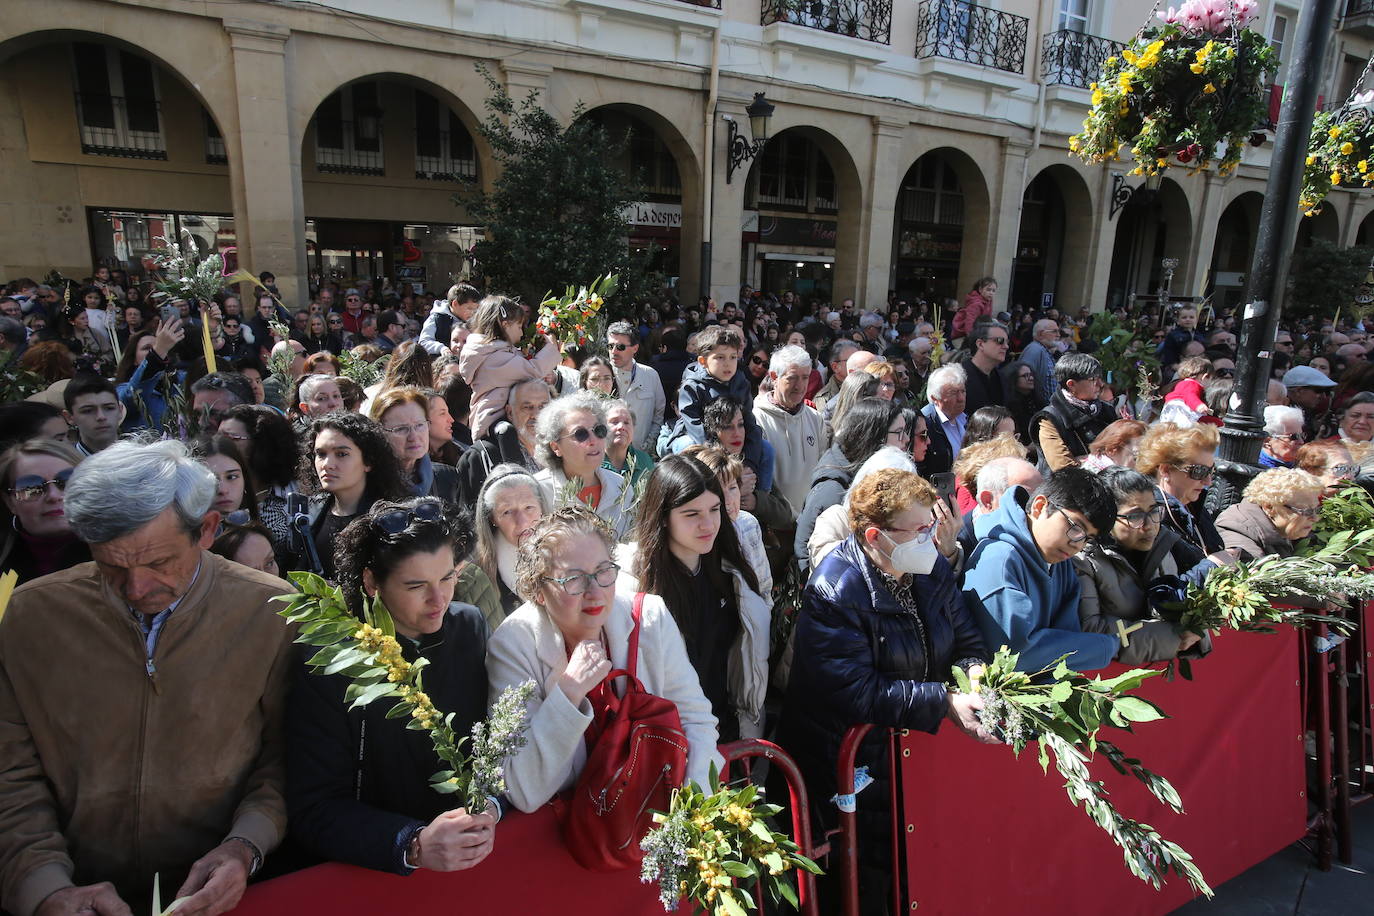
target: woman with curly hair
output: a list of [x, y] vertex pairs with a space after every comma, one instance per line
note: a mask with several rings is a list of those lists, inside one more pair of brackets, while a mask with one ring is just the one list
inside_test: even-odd
[[409, 495], [399, 463], [380, 424], [356, 414], [335, 412], [314, 420], [306, 432], [298, 472], [298, 481], [303, 491], [311, 495], [308, 513], [310, 540], [303, 547], [305, 556], [298, 558], [309, 563], [296, 568], [309, 568], [312, 550], [323, 575], [332, 579], [335, 573], [333, 545], [339, 533], [380, 499], [400, 500]]
[[1309, 535], [1314, 527], [1325, 485], [1320, 479], [1302, 469], [1275, 468], [1259, 473], [1245, 488], [1242, 500], [1223, 511], [1216, 522], [1227, 548], [1238, 551], [1243, 562], [1252, 562], [1268, 555], [1287, 557], [1293, 555], [1296, 543]]

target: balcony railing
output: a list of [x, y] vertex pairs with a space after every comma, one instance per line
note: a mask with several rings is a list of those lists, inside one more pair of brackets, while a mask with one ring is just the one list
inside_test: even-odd
[[77, 114], [83, 153], [97, 155], [159, 160], [167, 160], [165, 140], [160, 128], [160, 107], [157, 99], [129, 99], [112, 95], [76, 93]]
[[679, 0], [685, 4], [716, 9], [721, 9], [721, 0]]
[[940, 57], [1016, 73], [1024, 72], [1025, 54], [1029, 31], [1029, 18], [980, 6], [961, 0], [921, 0], [917, 28], [916, 53], [917, 58]]
[[432, 150], [432, 154], [421, 154], [417, 150], [415, 172], [416, 179], [455, 182], [474, 182], [477, 177], [477, 164], [474, 158], [456, 157], [452, 154], [453, 148], [450, 144], [450, 134], [447, 130], [417, 134], [417, 149]]
[[1099, 78], [1103, 62], [1120, 51], [1124, 47], [1123, 43], [1071, 30], [1061, 30], [1045, 35], [1042, 42], [1041, 77], [1046, 84], [1057, 84], [1085, 88]]
[[372, 140], [378, 148], [374, 150], [359, 147], [354, 121], [321, 119], [316, 121], [316, 166], [318, 171], [326, 173], [375, 176], [385, 175], [383, 154], [380, 141], [380, 127], [378, 127], [378, 139]]
[[892, 0], [763, 0], [761, 23], [766, 26], [779, 21], [885, 44], [890, 43]]

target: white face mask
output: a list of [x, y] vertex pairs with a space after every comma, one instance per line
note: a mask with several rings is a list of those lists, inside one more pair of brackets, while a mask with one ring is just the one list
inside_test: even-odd
[[[931, 538], [922, 539], [918, 538], [896, 545], [888, 557], [893, 567], [897, 572], [919, 575], [928, 575], [933, 569], [939, 552]], [[882, 534], [892, 543], [896, 543], [886, 532]]]

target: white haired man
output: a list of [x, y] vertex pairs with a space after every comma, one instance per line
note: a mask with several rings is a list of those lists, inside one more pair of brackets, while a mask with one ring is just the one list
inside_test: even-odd
[[1054, 394], [1054, 357], [1059, 352], [1058, 348], [1061, 332], [1058, 323], [1051, 319], [1046, 318], [1038, 321], [1033, 325], [1032, 333], [1033, 339], [1024, 349], [1020, 358], [1030, 366], [1035, 376], [1036, 389], [1042, 403], [1048, 403]]
[[802, 509], [811, 484], [811, 477], [825, 449], [823, 421], [820, 412], [805, 402], [805, 393], [811, 370], [811, 361], [806, 349], [796, 346], [786, 346], [772, 353], [769, 366], [769, 377], [773, 383], [772, 391], [760, 392], [754, 403], [755, 416], [764, 439], [773, 447], [775, 453], [773, 490], [786, 498], [796, 513]]
[[846, 361], [860, 348], [851, 340], [843, 338], [836, 340], [831, 346], [828, 357], [829, 378], [812, 400], [818, 409], [823, 409], [826, 403], [838, 395], [839, 390], [849, 371]]
[[966, 377], [963, 369], [957, 365], [939, 367], [931, 373], [927, 387], [928, 406], [921, 410], [927, 421], [929, 440], [925, 459], [918, 464], [920, 475], [927, 478], [934, 474], [949, 472], [961, 448], [967, 421], [964, 411], [966, 395]]
[[66, 488], [65, 510], [72, 531], [89, 545], [93, 561], [29, 582], [15, 591], [0, 629], [0, 907], [16, 916], [83, 913], [120, 914], [145, 907], [155, 873], [175, 898], [188, 897], [184, 911], [215, 915], [233, 909], [263, 857], [280, 842], [285, 829], [282, 717], [291, 653], [288, 631], [271, 600], [285, 589], [283, 581], [208, 552], [221, 518], [212, 508], [216, 478], [175, 440], [143, 444], [123, 441], [78, 465]]

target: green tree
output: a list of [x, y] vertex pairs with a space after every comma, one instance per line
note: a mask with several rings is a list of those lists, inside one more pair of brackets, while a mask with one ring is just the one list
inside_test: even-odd
[[1354, 299], [1365, 283], [1374, 251], [1366, 247], [1342, 248], [1331, 242], [1314, 239], [1310, 245], [1295, 252], [1289, 276], [1289, 289], [1284, 307], [1284, 318], [1294, 320], [1305, 318], [1327, 319], [1334, 318], [1338, 310], [1345, 316], [1364, 306], [1356, 306]]
[[[639, 195], [637, 186], [617, 165], [625, 146], [591, 118], [584, 118], [585, 106], [579, 103], [566, 127], [539, 105], [536, 91], [517, 103], [484, 66], [477, 65], [491, 92], [484, 104], [487, 114], [479, 128], [501, 169], [489, 192], [477, 192], [469, 204], [471, 213], [485, 226], [488, 237], [477, 243], [475, 255], [491, 289], [520, 295], [524, 302], [537, 304], [549, 290], [562, 290], [569, 284], [585, 284], [606, 273], [620, 273], [622, 291], [639, 286], [633, 277], [645, 269], [627, 251], [628, 224], [623, 211]], [[614, 299], [607, 307], [613, 314], [620, 311]]]

